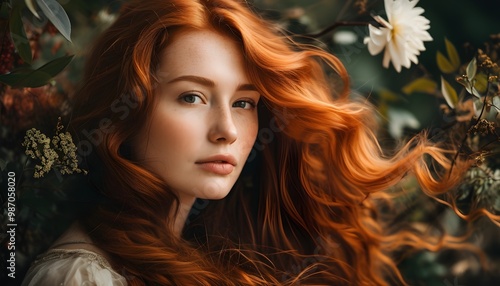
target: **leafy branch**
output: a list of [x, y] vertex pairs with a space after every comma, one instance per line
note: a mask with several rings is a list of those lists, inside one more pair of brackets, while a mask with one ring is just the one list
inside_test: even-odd
[[[44, 16], [61, 34], [65, 39], [71, 42], [71, 24], [68, 16], [63, 7], [56, 0], [35, 0], [15, 1], [3, 1], [0, 7], [0, 21], [6, 22], [6, 28], [2, 35], [3, 41], [1, 51], [1, 55], [9, 55], [10, 62], [2, 70], [7, 70], [7, 73], [0, 74], [0, 83], [14, 87], [38, 87], [48, 84], [52, 78], [58, 74], [71, 62], [72, 56], [65, 56], [57, 58], [51, 60], [41, 67], [36, 68], [32, 65], [34, 58], [30, 41], [26, 27], [31, 24], [27, 17], [23, 17], [26, 8], [40, 21]], [[14, 59], [11, 55], [13, 51], [8, 48], [12, 45], [22, 61], [22, 64], [13, 63]], [[6, 36], [8, 31], [10, 37]]]

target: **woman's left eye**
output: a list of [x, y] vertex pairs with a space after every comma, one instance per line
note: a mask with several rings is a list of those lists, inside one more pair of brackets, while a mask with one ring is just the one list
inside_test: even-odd
[[239, 100], [241, 101], [237, 101], [231, 106], [244, 109], [251, 109], [255, 108], [256, 105], [255, 104], [253, 101], [245, 100]]
[[191, 92], [187, 92], [183, 94], [182, 94], [179, 99], [183, 102], [185, 103], [192, 104], [198, 104], [203, 103], [203, 100], [199, 94]]

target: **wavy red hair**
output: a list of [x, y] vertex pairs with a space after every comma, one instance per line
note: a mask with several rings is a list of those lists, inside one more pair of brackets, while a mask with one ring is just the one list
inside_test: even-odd
[[[450, 156], [454, 151], [446, 151], [420, 136], [414, 139], [393, 156], [385, 156], [377, 141], [374, 109], [368, 104], [349, 100], [349, 82], [346, 70], [336, 57], [316, 47], [296, 43], [253, 12], [244, 1], [222, 0], [151, 0], [126, 3], [115, 23], [99, 37], [90, 55], [81, 87], [75, 96], [74, 117], [70, 125], [80, 140], [79, 147], [87, 161], [91, 172], [103, 167], [103, 173], [91, 182], [107, 199], [82, 220], [97, 246], [110, 255], [115, 269], [127, 277], [130, 285], [290, 285], [294, 284], [353, 285], [387, 285], [391, 279], [403, 280], [390, 253], [402, 245], [436, 247], [440, 242], [426, 244], [411, 232], [386, 234], [382, 223], [377, 220], [375, 203], [369, 198], [371, 194], [383, 193], [410, 172], [416, 177], [427, 194], [435, 197], [456, 185], [468, 164], [456, 160], [452, 172]], [[154, 89], [157, 83], [156, 71], [160, 55], [178, 29], [213, 29], [239, 42], [246, 61], [248, 76], [261, 93], [263, 102], [259, 107], [259, 137], [245, 169], [228, 197], [219, 201], [205, 202], [187, 221], [182, 238], [177, 238], [163, 226], [169, 223], [171, 210], [177, 210], [177, 198], [157, 175], [146, 170], [130, 156], [129, 143], [139, 128], [148, 128], [148, 117], [155, 105]], [[332, 86], [324, 70], [334, 71], [340, 79], [341, 86]]]

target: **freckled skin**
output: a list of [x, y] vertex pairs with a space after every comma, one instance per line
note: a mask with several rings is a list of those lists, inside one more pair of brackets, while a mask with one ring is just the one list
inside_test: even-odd
[[[191, 201], [195, 198], [220, 199], [227, 195], [239, 176], [254, 143], [258, 129], [258, 121], [256, 105], [260, 97], [258, 91], [240, 87], [251, 84], [246, 75], [242, 55], [239, 46], [229, 38], [212, 31], [180, 31], [163, 52], [158, 73], [160, 83], [154, 92], [159, 98], [158, 104], [151, 115], [151, 127], [140, 130], [134, 142], [134, 155], [146, 168], [161, 176], [183, 201]], [[197, 162], [218, 154], [235, 156], [236, 164], [233, 171], [227, 175], [218, 174], [202, 169]], [[199, 78], [210, 81], [212, 85], [196, 80]], [[197, 77], [193, 81], [190, 77]]]

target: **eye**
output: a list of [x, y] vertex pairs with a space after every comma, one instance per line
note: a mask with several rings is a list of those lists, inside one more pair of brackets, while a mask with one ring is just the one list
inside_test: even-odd
[[203, 99], [202, 99], [201, 95], [198, 94], [193, 92], [188, 92], [181, 94], [179, 98], [182, 102], [190, 104], [198, 104], [203, 103]]
[[232, 107], [240, 108], [245, 109], [254, 109], [256, 106], [255, 102], [251, 100], [240, 100], [233, 103]]

